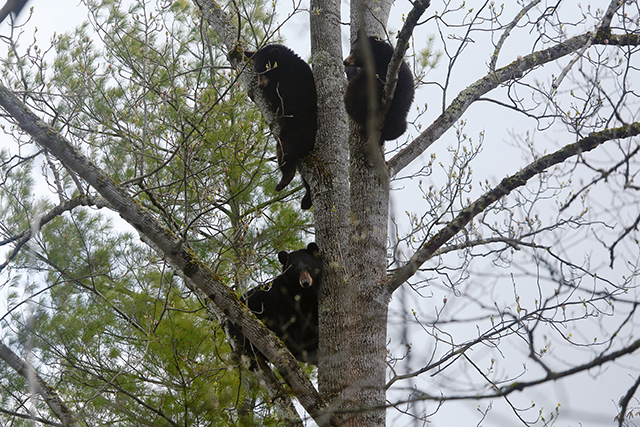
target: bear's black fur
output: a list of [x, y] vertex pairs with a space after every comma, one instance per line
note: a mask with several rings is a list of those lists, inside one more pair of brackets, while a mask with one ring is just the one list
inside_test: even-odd
[[[258, 286], [251, 289], [241, 299], [269, 329], [276, 333], [296, 358], [300, 361], [317, 365], [318, 331], [318, 294], [322, 273], [322, 264], [319, 253], [318, 246], [314, 243], [309, 243], [307, 248], [288, 253], [282, 250], [278, 254], [278, 258], [282, 265], [282, 273], [275, 278], [270, 286]], [[249, 343], [231, 324], [229, 329], [231, 334], [242, 347], [249, 349]]]
[[[296, 173], [296, 164], [307, 156], [314, 149], [317, 129], [317, 100], [315, 83], [311, 69], [308, 64], [287, 47], [279, 44], [270, 44], [255, 52], [245, 52], [245, 55], [253, 60], [254, 68], [258, 75], [258, 83], [271, 107], [275, 110], [277, 120], [280, 126], [279, 142], [276, 147], [277, 158], [282, 177], [275, 190], [280, 191], [288, 185]], [[301, 204], [303, 209], [309, 209], [312, 204], [308, 184], [303, 180], [306, 189], [306, 193]]]
[[[349, 81], [344, 98], [346, 110], [351, 118], [359, 127], [362, 133], [366, 135], [366, 130], [368, 115], [368, 87], [366, 67], [361, 50], [361, 35], [356, 40], [352, 45], [349, 56], [344, 60], [345, 70]], [[407, 125], [406, 119], [414, 97], [414, 88], [413, 77], [408, 65], [403, 61], [399, 69], [397, 84], [393, 99], [386, 115], [381, 135], [381, 142], [398, 138], [406, 131]], [[391, 45], [374, 37], [367, 37], [373, 54], [376, 77], [376, 99], [379, 103], [377, 107], [381, 109], [382, 95], [387, 75], [387, 69], [394, 50]]]

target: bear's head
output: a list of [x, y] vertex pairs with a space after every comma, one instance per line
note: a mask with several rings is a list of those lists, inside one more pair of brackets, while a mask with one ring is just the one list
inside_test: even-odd
[[342, 63], [347, 67], [356, 67], [361, 68], [365, 66], [364, 56], [362, 50], [362, 43], [369, 43], [374, 60], [376, 69], [387, 66], [393, 54], [393, 47], [389, 44], [373, 36], [367, 37], [362, 30], [358, 32], [356, 40], [352, 43], [349, 56]]
[[317, 243], [309, 243], [306, 249], [302, 249], [289, 253], [282, 251], [278, 252], [278, 258], [283, 267], [282, 273], [287, 279], [287, 283], [293, 284], [294, 283], [298, 284], [303, 288], [308, 288], [314, 285], [318, 285], [322, 271], [322, 264]]
[[258, 86], [263, 89], [269, 85], [270, 81], [276, 81], [280, 70], [278, 70], [279, 64], [281, 57], [281, 50], [285, 47], [277, 44], [272, 44], [264, 47], [256, 52], [245, 52], [245, 56], [253, 60], [254, 68], [258, 76]]

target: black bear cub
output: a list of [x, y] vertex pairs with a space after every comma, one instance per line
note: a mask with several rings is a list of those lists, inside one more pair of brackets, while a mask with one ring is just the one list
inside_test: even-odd
[[[279, 191], [286, 187], [295, 175], [297, 163], [308, 155], [314, 149], [317, 129], [317, 100], [315, 83], [311, 69], [308, 64], [287, 47], [279, 44], [270, 44], [255, 52], [245, 52], [246, 56], [253, 60], [254, 68], [258, 75], [258, 83], [271, 107], [276, 111], [276, 117], [280, 127], [280, 132], [276, 149], [277, 158], [282, 177], [275, 189]], [[306, 191], [301, 203], [302, 209], [310, 209], [312, 202], [308, 185], [303, 179]]]
[[[350, 117], [358, 126], [362, 134], [366, 134], [366, 130], [368, 115], [368, 93], [367, 72], [361, 50], [361, 43], [366, 42], [370, 44], [373, 55], [376, 78], [376, 92], [375, 96], [378, 103], [378, 108], [381, 108], [383, 90], [386, 80], [388, 66], [394, 51], [391, 45], [374, 37], [366, 37], [363, 42], [364, 35], [359, 35], [352, 45], [349, 56], [344, 60], [345, 70], [349, 81], [344, 98], [346, 110]], [[381, 136], [381, 142], [398, 138], [407, 130], [407, 116], [414, 97], [414, 88], [413, 77], [408, 65], [403, 61], [400, 67], [395, 93], [385, 118]]]
[[[318, 246], [314, 243], [309, 243], [307, 248], [291, 252], [281, 251], [277, 254], [282, 267], [282, 273], [275, 278], [270, 286], [257, 286], [248, 291], [241, 299], [267, 327], [277, 334], [291, 352], [300, 361], [317, 365], [318, 333], [318, 294], [322, 273], [322, 266]], [[234, 327], [230, 327], [231, 335], [247, 350], [249, 343]]]

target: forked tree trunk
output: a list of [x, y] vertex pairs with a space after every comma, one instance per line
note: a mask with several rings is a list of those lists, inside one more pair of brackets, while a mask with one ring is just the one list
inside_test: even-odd
[[[316, 239], [323, 253], [326, 271], [320, 298], [320, 346], [318, 380], [320, 394], [331, 410], [339, 410], [339, 417], [345, 426], [385, 427], [386, 328], [389, 297], [383, 285], [386, 279], [386, 252], [388, 209], [388, 174], [379, 145], [375, 142], [373, 149], [352, 130], [348, 141], [343, 97], [346, 81], [342, 60], [348, 53], [341, 50], [340, 0], [325, 1], [312, 0], [310, 10], [312, 60], [318, 93], [319, 129], [316, 150], [307, 165], [313, 168], [308, 179], [314, 191], [314, 207]], [[387, 0], [381, 2], [367, 2], [363, 9], [376, 10], [377, 17], [365, 13], [363, 21], [370, 23], [369, 33], [378, 34], [387, 20], [391, 2]], [[354, 0], [351, 8], [362, 10], [363, 6]], [[358, 24], [353, 22], [351, 34], [356, 34]]]

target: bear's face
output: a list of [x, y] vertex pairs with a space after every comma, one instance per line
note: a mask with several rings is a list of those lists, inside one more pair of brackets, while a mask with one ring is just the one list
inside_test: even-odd
[[252, 57], [254, 68], [258, 76], [258, 86], [263, 89], [267, 87], [271, 81], [277, 78], [279, 65], [278, 62], [281, 57], [280, 51], [278, 45], [268, 45], [256, 52]]
[[322, 266], [318, 246], [314, 243], [310, 243], [307, 248], [289, 253], [282, 251], [278, 253], [278, 257], [283, 267], [282, 275], [287, 278], [287, 283], [294, 284], [298, 284], [303, 288], [307, 288], [318, 284], [322, 270]]
[[345, 67], [354, 68], [358, 68], [363, 66], [363, 63], [360, 46], [359, 37], [351, 44], [350, 51], [348, 57], [344, 59], [343, 63]]
[[356, 67], [360, 68], [365, 66], [361, 45], [362, 40], [368, 41], [370, 44], [372, 53], [377, 66], [381, 64], [388, 64], [393, 54], [393, 47], [387, 43], [372, 36], [370, 37], [365, 37], [360, 32], [358, 36], [351, 46], [350, 53], [348, 57], [342, 63], [347, 67]]

